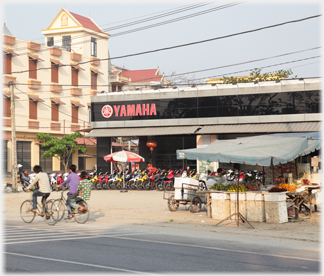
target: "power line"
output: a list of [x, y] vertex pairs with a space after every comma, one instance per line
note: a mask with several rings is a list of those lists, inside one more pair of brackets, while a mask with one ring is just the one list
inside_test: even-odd
[[[97, 60], [104, 61], [123, 58], [130, 57], [157, 52], [174, 49], [184, 47], [190, 46], [194, 45], [213, 41], [227, 38], [236, 36], [255, 32], [263, 30], [277, 27], [282, 26], [288, 24], [296, 23], [316, 18], [322, 16], [320, 15], [316, 15], [314, 16], [308, 17], [290, 21], [283, 22], [278, 24], [271, 25], [259, 28], [241, 32], [223, 36], [198, 41], [189, 43], [172, 46], [158, 49], [141, 52], [117, 57], [102, 59], [95, 59]], [[24, 71], [10, 72], [15, 74], [20, 73], [28, 72], [31, 70], [26, 70]], [[82, 64], [86, 64], [92, 61], [84, 61], [86, 62], [81, 62], [77, 63], [78, 65]], [[59, 65], [59, 67], [64, 66], [73, 66], [69, 64], [62, 64], [64, 65]], [[35, 69], [36, 70], [51, 69], [51, 67], [47, 68], [43, 68]]]
[[[182, 12], [193, 8], [197, 8], [211, 3], [206, 3], [208, 4], [202, 4], [190, 6], [186, 9], [182, 11], [182, 10], [178, 12]], [[72, 38], [75, 39], [89, 37], [91, 36], [91, 34], [87, 35], [82, 34], [74, 37]], [[74, 46], [86, 43], [86, 42], [90, 42], [92, 40], [86, 40], [81, 42], [73, 44], [73, 46]], [[25, 47], [21, 47], [23, 48], [18, 49], [20, 48], [14, 49], [17, 51], [21, 50], [25, 50]], [[59, 43], [63, 41], [63, 39], [54, 41], [57, 43]], [[50, 49], [48, 49], [44, 49], [40, 51], [46, 51]], [[105, 32], [108, 30], [106, 29], [101, 30], [104, 32]], [[134, 22], [131, 22], [130, 25], [134, 25]], [[167, 14], [164, 16], [168, 16]], [[136, 22], [135, 20], [135, 24], [137, 24]], [[177, 11], [176, 13], [178, 13]], [[151, 20], [153, 20], [152, 18]], [[150, 21], [149, 19], [148, 21]]]
[[191, 18], [209, 13], [220, 10], [238, 5], [244, 3], [242, 2], [235, 2], [237, 3], [233, 3], [224, 5], [211, 9], [192, 14], [177, 18], [150, 25], [122, 32], [116, 33], [117, 34], [112, 34], [111, 37], [116, 37], [122, 35], [136, 32], [152, 28], [168, 24], [176, 22], [187, 19], [191, 19]]
[[[258, 67], [258, 69], [262, 69], [276, 66], [281, 65], [299, 62], [302, 61], [313, 59], [321, 57], [320, 54], [319, 56], [315, 56], [301, 59], [291, 61], [280, 63], [270, 65], [261, 67]], [[193, 81], [197, 80], [201, 80], [210, 78], [221, 77], [226, 75], [240, 73], [250, 71], [256, 68], [254, 68], [250, 69], [242, 70], [224, 74], [220, 74], [220, 75], [204, 77], [193, 79], [191, 80]], [[145, 87], [149, 86], [144, 84], [142, 85], [136, 85], [136, 87]], [[70, 98], [71, 96], [72, 95], [68, 95], [64, 96], [59, 97], [61, 98]], [[27, 85], [29, 84], [15, 83], [18, 85]], [[84, 94], [81, 96], [86, 96], [91, 95], [90, 93], [88, 94]], [[174, 82], [174, 84], [181, 85], [183, 84]], [[171, 86], [167, 84], [161, 84], [163, 87], [163, 85], [167, 86]], [[230, 66], [225, 65], [227, 66], [222, 66], [225, 68]], [[184, 83], [183, 85], [188, 85], [188, 83]], [[17, 100], [20, 101], [27, 101], [25, 100]], [[42, 98], [45, 99], [51, 99], [49, 98]], [[27, 95], [24, 91], [23, 93]], [[200, 71], [204, 71], [206, 70], [202, 70]], [[188, 73], [183, 73], [186, 74]], [[122, 92], [124, 91], [119, 91]]]
[[[166, 75], [164, 76], [165, 78], [195, 73], [199, 73], [201, 72], [219, 69], [221, 69], [234, 66], [242, 65], [255, 62], [262, 61], [274, 58], [300, 53], [308, 51], [310, 51], [322, 48], [322, 46], [318, 46], [320, 47], [315, 47], [303, 50], [297, 51], [292, 52], [278, 55], [264, 58], [248, 61], [238, 63], [227, 65], [220, 66], [206, 69], [202, 69], [189, 72], [182, 73], [171, 75]], [[141, 82], [145, 81], [149, 81], [154, 78], [153, 77], [151, 78], [146, 78], [141, 80]], [[88, 87], [92, 85], [90, 84], [88, 85], [78, 85], [81, 87]], [[49, 86], [52, 84], [41, 84], [41, 86]], [[62, 84], [62, 86], [72, 86], [74, 85]], [[25, 85], [29, 85], [27, 84], [20, 83], [18, 84]], [[107, 86], [105, 85], [97, 85], [100, 86]]]

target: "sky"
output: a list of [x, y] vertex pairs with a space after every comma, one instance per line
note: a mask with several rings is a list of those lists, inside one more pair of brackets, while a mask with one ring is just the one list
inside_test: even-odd
[[[10, 1], [6, 0], [2, 5], [2, 19], [14, 37], [43, 44], [44, 38], [40, 31], [47, 28], [58, 13], [63, 8], [83, 16], [90, 17], [103, 29], [112, 36], [109, 40], [110, 58], [216, 38], [215, 40], [188, 46], [125, 58], [112, 60], [113, 65], [122, 66], [130, 70], [159, 68], [167, 77], [176, 74], [190, 73], [182, 76], [194, 80], [198, 83], [203, 82], [203, 78], [215, 77], [248, 75], [253, 68], [260, 68], [262, 73], [291, 69], [293, 73], [291, 77], [305, 78], [316, 77], [321, 77], [321, 65], [320, 60], [321, 48], [313, 49], [322, 45], [320, 36], [322, 17], [318, 17], [303, 21], [220, 39], [220, 37], [318, 15], [322, 14], [322, 7], [319, 1], [265, 1], [261, 3], [250, 1], [240, 2], [236, 5], [210, 12], [217, 7], [235, 3], [229, 1], [225, 2], [181, 1], [127, 1], [123, 0], [115, 1], [108, 0], [104, 1], [55, 1], [56, 4], [48, 4], [43, 1], [26, 2], [14, 0]], [[174, 12], [180, 8], [185, 8], [204, 3], [208, 5], [138, 24], [133, 22], [168, 13]], [[177, 20], [185, 15], [187, 19], [135, 32], [134, 29], [172, 20]], [[128, 27], [113, 30], [110, 28], [129, 23]], [[253, 60], [266, 58], [266, 60], [255, 62], [246, 63]], [[199, 16], [191, 15], [198, 12], [205, 13]], [[129, 34], [116, 34], [129, 30]], [[274, 56], [289, 54], [281, 57]], [[245, 63], [240, 65], [234, 65], [238, 63]], [[211, 69], [217, 67], [223, 68]], [[188, 72], [199, 71], [194, 73]]]

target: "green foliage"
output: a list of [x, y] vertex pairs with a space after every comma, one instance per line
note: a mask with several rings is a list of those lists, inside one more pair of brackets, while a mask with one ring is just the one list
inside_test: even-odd
[[[231, 76], [232, 77], [226, 77], [224, 76], [221, 80], [225, 83], [223, 84], [236, 83], [250, 82], [257, 81], [277, 80], [278, 80], [286, 78], [293, 74], [293, 73], [291, 69], [285, 70], [279, 70], [271, 73], [267, 73], [261, 74], [261, 69], [255, 68], [250, 74], [250, 78], [239, 78]], [[297, 78], [297, 74], [296, 76], [293, 78]]]
[[36, 137], [42, 141], [41, 145], [44, 147], [49, 147], [49, 149], [42, 154], [42, 158], [50, 157], [54, 156], [58, 158], [65, 168], [65, 172], [67, 172], [68, 161], [71, 155], [75, 153], [75, 147], [79, 150], [84, 153], [88, 151], [83, 145], [78, 145], [76, 141], [73, 141], [77, 138], [81, 138], [83, 136], [79, 132], [75, 132], [64, 136], [60, 139], [49, 134], [43, 133], [37, 133]]

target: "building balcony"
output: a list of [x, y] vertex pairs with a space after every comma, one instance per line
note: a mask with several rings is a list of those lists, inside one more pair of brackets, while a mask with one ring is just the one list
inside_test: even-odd
[[30, 89], [37, 90], [41, 88], [41, 81], [29, 80], [28, 81], [28, 88]]
[[13, 83], [16, 83], [16, 77], [8, 76], [9, 75], [4, 75], [3, 78], [3, 83], [4, 85], [8, 85], [10, 81], [13, 81]]
[[28, 129], [39, 129], [39, 121], [28, 121]]
[[97, 58], [90, 58], [90, 64], [92, 65], [99, 66], [100, 64], [100, 60]]
[[52, 92], [57, 93], [61, 93], [62, 91], [62, 85], [52, 84], [51, 83], [50, 90]]
[[3, 43], [6, 44], [11, 45], [15, 45], [15, 37], [7, 35], [3, 35]]
[[71, 123], [71, 132], [74, 132], [80, 129], [80, 125], [76, 124], [74, 124], [72, 125]]
[[59, 123], [51, 123], [51, 130], [54, 131], [60, 131], [61, 129], [61, 124]]
[[76, 96], [81, 96], [82, 94], [82, 89], [80, 88], [71, 88], [70, 91], [71, 91], [71, 95]]
[[51, 47], [50, 50], [50, 54], [54, 56], [61, 56], [62, 54], [62, 50], [57, 48]]
[[11, 127], [11, 118], [3, 118], [3, 127]]
[[81, 61], [82, 59], [82, 55], [80, 54], [75, 53], [71, 53], [70, 55], [70, 59], [74, 61]]
[[27, 47], [29, 50], [38, 51], [41, 49], [41, 44], [29, 41], [28, 43], [27, 41]]

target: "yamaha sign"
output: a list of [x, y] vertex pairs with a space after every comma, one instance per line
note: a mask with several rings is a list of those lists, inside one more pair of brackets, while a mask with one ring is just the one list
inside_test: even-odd
[[151, 116], [155, 116], [157, 115], [155, 103], [144, 103], [142, 104], [138, 104], [116, 105], [104, 105], [101, 110], [101, 115], [105, 118], [109, 118], [114, 117], [112, 118], [123, 117]]

